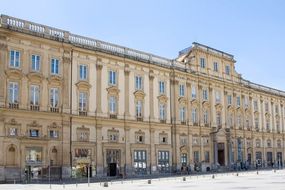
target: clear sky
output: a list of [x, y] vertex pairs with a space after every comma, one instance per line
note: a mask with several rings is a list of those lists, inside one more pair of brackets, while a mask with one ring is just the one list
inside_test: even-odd
[[285, 78], [284, 74], [285, 68], [285, 0], [99, 0], [8, 0], [0, 0], [0, 13], [67, 30], [73, 33], [106, 41], [170, 58], [175, 58], [179, 51], [189, 46], [195, 41], [226, 52], [233, 54], [237, 62], [236, 69], [244, 78], [257, 83], [280, 89], [285, 91]]

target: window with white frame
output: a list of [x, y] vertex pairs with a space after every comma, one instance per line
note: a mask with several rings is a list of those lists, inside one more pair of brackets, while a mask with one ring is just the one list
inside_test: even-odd
[[9, 66], [15, 68], [20, 68], [20, 52], [15, 50], [11, 50], [10, 53], [10, 62]]
[[235, 97], [238, 99], [236, 99], [237, 103], [237, 107], [240, 107], [241, 105], [241, 97], [239, 96]]
[[200, 67], [202, 68], [206, 68], [206, 63], [205, 58], [200, 58]]
[[203, 89], [202, 93], [203, 91], [203, 100], [208, 100], [208, 90], [207, 89]]
[[17, 82], [9, 82], [9, 103], [12, 104], [18, 104], [19, 102], [19, 86]]
[[185, 122], [186, 120], [185, 115], [186, 117], [186, 108], [184, 107], [180, 107], [179, 112], [180, 120], [181, 122]]
[[198, 122], [197, 113], [197, 108], [192, 108], [192, 121], [193, 123], [197, 123]]
[[37, 85], [31, 85], [30, 90], [30, 105], [38, 106], [39, 104], [39, 86]]
[[110, 114], [116, 114], [116, 97], [114, 96], [110, 96], [109, 99], [109, 110]]
[[159, 106], [160, 120], [165, 120], [166, 118], [166, 111], [165, 104], [160, 104]]
[[193, 85], [192, 84], [191, 93], [192, 99], [196, 99], [197, 96], [196, 91], [196, 87]]
[[221, 112], [217, 112], [216, 115], [216, 120], [218, 121], [216, 121], [218, 126], [221, 126], [222, 124]]
[[32, 68], [32, 71], [34, 71], [38, 72], [40, 69], [40, 56], [38, 55], [32, 55], [32, 66], [31, 64]]
[[50, 106], [54, 108], [57, 108], [59, 105], [58, 106], [59, 102], [59, 89], [57, 88], [51, 88], [50, 91]]
[[87, 93], [85, 92], [79, 92], [79, 110], [80, 112], [84, 112], [87, 111]]
[[249, 99], [246, 95], [244, 98], [244, 106], [247, 107], [248, 107], [249, 103]]
[[213, 62], [213, 67], [215, 72], [218, 72], [218, 63], [217, 62]]
[[88, 69], [87, 65], [81, 64], [79, 67], [79, 74], [80, 80], [87, 80], [87, 67]]
[[216, 92], [215, 90], [215, 96], [216, 102], [217, 104], [221, 102], [221, 93], [218, 89]]
[[52, 138], [58, 138], [59, 136], [59, 131], [57, 130], [52, 129], [54, 130], [49, 130], [49, 137]]
[[227, 99], [228, 105], [232, 105], [232, 96], [231, 95], [227, 95]]
[[265, 111], [268, 112], [269, 110], [269, 106], [268, 102], [265, 102]]
[[258, 111], [258, 103], [256, 99], [254, 102], [254, 111]]
[[142, 116], [142, 101], [140, 100], [139, 99], [136, 103], [136, 116], [137, 118], [141, 118]]
[[279, 109], [278, 105], [275, 105], [275, 113], [278, 114], [279, 113]]
[[258, 129], [259, 127], [259, 118], [257, 117], [255, 117], [255, 128]]
[[241, 121], [242, 123], [241, 118], [241, 116], [240, 113], [237, 117], [237, 126], [240, 127], [241, 127]]
[[135, 89], [138, 90], [142, 90], [143, 88], [143, 80], [141, 76], [136, 76], [135, 79]]
[[208, 117], [209, 113], [208, 110], [205, 110], [203, 115], [204, 117], [204, 124], [208, 124], [208, 119], [209, 115]]
[[230, 66], [228, 65], [225, 66], [225, 71], [226, 75], [230, 75]]
[[179, 87], [179, 95], [180, 97], [184, 97], [185, 95], [185, 85], [184, 84], [180, 84]]
[[159, 94], [165, 94], [165, 82], [163, 81], [159, 81]]
[[58, 75], [59, 73], [59, 60], [54, 58], [52, 58], [51, 61], [51, 74], [53, 74]]
[[109, 84], [112, 85], [116, 85], [117, 83], [116, 75], [116, 71], [110, 70], [109, 73]]

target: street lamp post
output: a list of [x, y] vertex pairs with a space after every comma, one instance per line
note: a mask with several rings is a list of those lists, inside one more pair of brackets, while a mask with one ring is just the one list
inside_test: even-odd
[[51, 181], [50, 176], [51, 178], [50, 174], [51, 176], [51, 167], [50, 169], [51, 165], [51, 162], [49, 162], [49, 187], [51, 190]]
[[87, 165], [87, 169], [88, 183], [88, 187], [90, 187], [90, 170], [89, 172], [90, 168], [89, 164]]

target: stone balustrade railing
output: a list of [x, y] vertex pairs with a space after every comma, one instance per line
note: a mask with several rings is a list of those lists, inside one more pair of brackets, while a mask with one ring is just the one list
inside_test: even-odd
[[[92, 49], [131, 58], [133, 59], [155, 64], [165, 67], [178, 69], [179, 70], [186, 71], [185, 64], [177, 61], [151, 54], [121, 46], [106, 42], [94, 39], [73, 34], [67, 31], [39, 24], [9, 16], [5, 15], [0, 15], [0, 27], [2, 27], [21, 32], [39, 36], [72, 44], [76, 46]], [[261, 85], [250, 82], [241, 78], [241, 84], [254, 89], [271, 93], [281, 96], [285, 96], [285, 92]], [[233, 60], [233, 55], [229, 54], [223, 52], [198, 43], [193, 43], [192, 47], [186, 49], [181, 51], [182, 54], [194, 47], [204, 49], [211, 52], [220, 54], [222, 56]]]

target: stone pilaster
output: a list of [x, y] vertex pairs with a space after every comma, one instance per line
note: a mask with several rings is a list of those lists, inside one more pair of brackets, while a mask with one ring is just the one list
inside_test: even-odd
[[126, 126], [125, 127], [125, 160], [126, 168], [126, 172], [127, 176], [129, 174], [131, 174], [132, 168], [131, 152], [130, 141], [130, 127]]
[[63, 112], [65, 113], [69, 113], [70, 109], [70, 91], [71, 91], [70, 87], [71, 71], [70, 72], [71, 63], [70, 52], [68, 51], [64, 51], [63, 58], [63, 70], [62, 74], [63, 78], [62, 93], [64, 94], [63, 103]]
[[157, 154], [156, 156], [155, 143], [155, 133], [154, 135], [155, 129], [152, 129], [151, 127], [150, 132], [150, 168], [151, 174], [154, 174], [158, 172], [157, 169], [156, 160], [156, 158]]
[[149, 92], [150, 102], [149, 100], [150, 106], [150, 120], [153, 120], [154, 118], [154, 96], [153, 92], [154, 94], [154, 88], [153, 90], [154, 86], [153, 85], [154, 75], [153, 71], [150, 71], [149, 76]]
[[2, 44], [1, 42], [0, 47], [0, 87], [1, 85], [0, 92], [0, 107], [4, 107], [5, 105], [5, 101], [6, 87], [5, 72], [4, 74], [5, 67], [5, 63], [8, 63], [7, 46], [6, 44]]
[[102, 126], [101, 124], [97, 124], [96, 127], [96, 149], [97, 147], [96, 152], [96, 171], [98, 176], [103, 176], [104, 168], [103, 169], [104, 163], [104, 159], [103, 161], [104, 155], [103, 151], [102, 136]]
[[129, 89], [129, 75], [130, 71], [128, 66], [127, 64], [124, 71], [125, 77], [125, 97], [124, 95], [125, 99], [125, 116], [129, 116], [130, 115], [129, 108], [129, 94], [130, 96]]
[[98, 113], [102, 113], [102, 107], [101, 109], [102, 102], [101, 97], [102, 91], [101, 93], [102, 87], [102, 70], [103, 66], [102, 63], [98, 62], [97, 61], [96, 68], [96, 77], [97, 75], [96, 82], [96, 112]]

